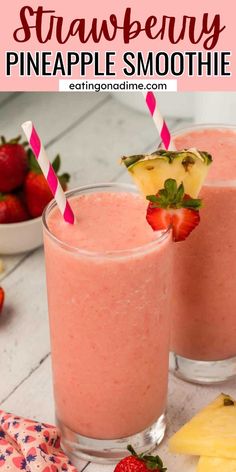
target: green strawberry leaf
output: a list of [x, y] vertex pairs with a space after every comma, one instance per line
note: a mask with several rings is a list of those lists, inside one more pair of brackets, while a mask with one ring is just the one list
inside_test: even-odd
[[131, 454], [132, 455], [136, 457], [137, 457], [137, 453], [136, 452], [132, 446], [133, 445], [129, 445], [128, 444], [127, 449]]
[[159, 199], [156, 195], [147, 195], [146, 198], [148, 201], [155, 203], [157, 203]]
[[143, 460], [145, 461], [146, 465], [149, 470], [154, 470], [159, 469], [157, 470], [163, 472], [167, 470], [164, 466], [163, 468], [163, 463], [160, 457], [158, 456], [154, 456], [146, 455], [148, 456], [143, 456]]
[[164, 187], [168, 196], [170, 200], [173, 200], [175, 197], [177, 193], [177, 183], [175, 179], [167, 179], [164, 184]]
[[184, 194], [184, 186], [182, 182], [177, 190], [176, 195], [176, 200], [177, 202], [181, 202], [183, 200]]
[[42, 174], [42, 173], [41, 169], [33, 152], [31, 148], [30, 147], [27, 151], [28, 163], [29, 170], [37, 174]]
[[67, 185], [70, 180], [70, 174], [66, 173], [65, 173], [60, 176], [58, 176], [59, 181], [61, 185], [64, 190], [67, 188]]
[[59, 172], [61, 164], [61, 159], [59, 154], [57, 154], [57, 155], [53, 161], [52, 164], [52, 166], [56, 174]]
[[182, 182], [178, 187], [175, 179], [167, 179], [164, 184], [164, 188], [160, 190], [157, 195], [150, 195], [146, 196], [146, 199], [153, 204], [153, 208], [173, 209], [186, 208], [192, 209], [197, 211], [202, 207], [202, 203], [201, 199], [197, 199], [185, 196], [184, 186]]
[[165, 188], [163, 189], [161, 189], [158, 194], [160, 194], [158, 195], [165, 198], [165, 199], [169, 198], [169, 193], [167, 189]]
[[202, 203], [201, 199], [193, 199], [189, 198], [191, 199], [182, 200], [181, 205], [181, 207], [186, 208], [195, 209], [197, 210], [201, 208], [202, 207]]
[[139, 460], [144, 462], [148, 470], [156, 470], [159, 472], [166, 472], [167, 468], [163, 466], [163, 462], [159, 456], [158, 455], [154, 456], [150, 455], [145, 452], [140, 454], [137, 454], [133, 447], [130, 445], [128, 445], [127, 448], [131, 455], [135, 457]]
[[[42, 174], [42, 173], [41, 169], [33, 152], [31, 148], [30, 147], [27, 151], [28, 163], [29, 170], [36, 174]], [[70, 179], [70, 174], [68, 173], [63, 173], [62, 175], [58, 176], [58, 178], [63, 188], [65, 190]], [[52, 166], [56, 174], [57, 174], [60, 168], [61, 163], [61, 159], [59, 153], [55, 158], [52, 163]]]
[[19, 144], [22, 138], [22, 137], [23, 136], [19, 135], [17, 137], [10, 140], [9, 143], [10, 144]]
[[0, 146], [6, 145], [13, 145], [18, 144], [23, 147], [27, 152], [29, 145], [28, 141], [22, 141], [22, 137], [23, 136], [19, 135], [18, 136], [9, 140], [6, 139], [5, 136], [0, 136]]

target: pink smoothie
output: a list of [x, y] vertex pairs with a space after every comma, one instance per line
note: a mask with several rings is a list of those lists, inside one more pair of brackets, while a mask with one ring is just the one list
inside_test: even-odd
[[172, 350], [182, 356], [197, 360], [220, 360], [229, 358], [236, 355], [236, 190], [236, 132], [229, 129], [207, 129], [190, 131], [175, 138], [175, 142], [178, 149], [196, 147], [201, 150], [205, 150], [212, 154], [214, 162], [208, 175], [208, 180], [201, 193], [205, 207], [201, 211], [201, 223], [184, 243], [175, 244], [175, 276], [173, 304]]
[[[45, 247], [49, 310], [51, 330], [52, 358], [56, 409], [59, 420], [72, 430], [88, 437], [112, 439], [134, 434], [143, 430], [154, 423], [165, 410], [167, 390], [169, 336], [169, 296], [171, 281], [171, 238], [168, 234], [160, 241], [145, 221], [146, 203], [141, 196], [125, 192], [115, 193], [103, 191], [74, 197], [70, 200], [79, 223], [73, 226], [64, 223], [57, 209], [52, 210], [48, 218], [48, 228], [59, 239], [78, 250], [69, 250], [58, 244], [45, 230]], [[126, 253], [107, 255], [106, 251], [130, 250]], [[87, 255], [80, 250], [91, 251]]]

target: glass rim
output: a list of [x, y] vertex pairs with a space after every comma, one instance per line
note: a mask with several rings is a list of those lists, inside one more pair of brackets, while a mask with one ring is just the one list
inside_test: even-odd
[[[50, 213], [57, 205], [56, 200], [52, 199], [43, 211], [42, 218], [43, 227], [46, 233], [53, 242], [69, 252], [79, 255], [92, 258], [122, 258], [141, 254], [149, 252], [164, 241], [166, 240], [171, 231], [171, 225], [155, 239], [140, 246], [128, 249], [105, 251], [91, 251], [79, 248], [63, 241], [55, 236], [48, 227], [47, 220]], [[113, 182], [109, 183], [104, 183], [100, 183], [90, 184], [77, 187], [69, 190], [65, 193], [68, 198], [81, 194], [90, 193], [97, 190], [99, 191], [110, 189], [122, 189], [136, 194], [140, 194], [138, 190], [135, 186], [130, 184]], [[64, 218], [61, 214], [60, 218]]]
[[[191, 124], [187, 124], [186, 127], [181, 128], [177, 129], [173, 129], [173, 131], [171, 131], [171, 136], [175, 137], [181, 134], [184, 134], [192, 130], [198, 130], [205, 129], [209, 128], [219, 130], [226, 129], [234, 131], [236, 134], [236, 125], [232, 124], [212, 123], [203, 123], [195, 124], [197, 123], [193, 123]], [[236, 178], [232, 179], [224, 179], [222, 180], [207, 178], [205, 182], [204, 183], [202, 188], [207, 187], [223, 187], [231, 185], [232, 186], [236, 186]], [[160, 142], [161, 146], [162, 142]]]

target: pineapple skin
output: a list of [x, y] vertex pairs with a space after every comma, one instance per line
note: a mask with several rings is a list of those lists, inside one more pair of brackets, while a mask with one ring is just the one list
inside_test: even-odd
[[213, 402], [203, 409], [197, 414], [176, 433], [172, 437], [169, 442], [169, 448], [171, 452], [176, 453], [203, 456], [218, 457], [232, 459], [236, 459], [236, 404], [228, 406], [224, 406], [224, 400], [231, 398], [221, 393]]
[[226, 459], [215, 457], [201, 457], [199, 460], [197, 468], [197, 472], [216, 472], [220, 471], [225, 472], [236, 472], [236, 460], [232, 459]]

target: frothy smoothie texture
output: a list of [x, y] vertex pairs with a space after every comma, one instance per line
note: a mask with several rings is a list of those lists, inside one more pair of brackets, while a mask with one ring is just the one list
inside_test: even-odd
[[206, 182], [200, 194], [203, 199], [204, 205], [201, 211], [201, 223], [184, 244], [178, 244], [174, 246], [174, 252], [175, 268], [178, 272], [173, 289], [172, 321], [172, 350], [178, 354], [186, 358], [206, 361], [228, 359], [236, 355], [236, 292], [235, 288], [236, 274], [236, 241], [235, 237], [236, 227], [236, 131], [225, 128], [207, 128], [203, 129], [188, 131], [174, 138], [177, 149], [193, 146], [211, 153], [213, 158], [213, 162]]
[[[192, 130], [174, 137], [175, 145], [180, 152], [167, 152], [161, 149], [148, 156], [137, 155], [123, 157], [122, 161], [136, 182], [143, 195], [116, 184], [79, 189], [71, 193], [70, 202], [76, 218], [76, 225], [65, 224], [56, 206], [51, 205], [47, 211], [44, 232], [54, 387], [57, 416], [60, 424], [71, 432], [90, 438], [111, 440], [133, 436], [161, 422], [166, 407], [170, 321], [172, 321], [171, 350], [187, 359], [207, 361], [227, 359], [236, 355], [235, 341], [236, 337], [236, 292], [235, 288], [236, 272], [236, 245], [235, 241], [236, 199], [236, 132], [229, 129], [207, 128]], [[198, 194], [208, 174], [207, 180], [200, 193], [204, 203], [199, 227], [201, 202]], [[172, 252], [174, 252], [174, 282], [172, 290]], [[162, 425], [161, 435], [155, 442], [163, 437], [164, 429]]]
[[68, 428], [82, 435], [94, 438], [120, 438], [138, 433], [154, 423], [164, 412], [166, 404], [168, 365], [169, 331], [169, 295], [171, 288], [171, 238], [168, 231], [160, 240], [145, 221], [146, 203], [142, 197], [133, 193], [105, 191], [76, 195], [70, 200], [78, 222], [75, 226], [65, 224], [56, 207], [49, 213], [47, 221], [50, 232], [68, 246], [56, 242], [49, 233], [45, 231], [45, 245], [52, 352], [53, 374], [57, 416]]

